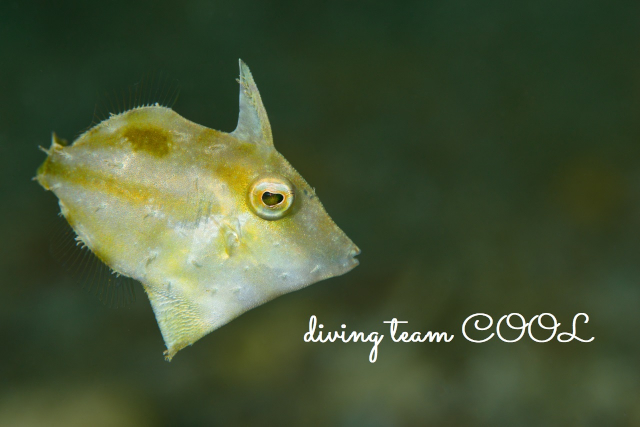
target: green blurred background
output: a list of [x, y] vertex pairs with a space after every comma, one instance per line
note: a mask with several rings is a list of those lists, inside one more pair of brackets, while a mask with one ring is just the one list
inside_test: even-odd
[[[640, 166], [640, 3], [566, 0], [513, 1], [299, 2], [242, 1], [124, 2], [0, 2], [0, 340], [0, 426], [336, 425], [341, 426], [640, 426]], [[89, 126], [104, 92], [123, 92], [149, 73], [165, 71], [180, 82], [181, 94], [173, 109], [190, 120], [225, 132], [235, 128], [238, 109], [238, 57], [251, 66], [271, 121], [277, 148], [315, 188], [333, 220], [362, 248], [361, 265], [350, 273], [282, 297], [249, 312], [178, 354], [171, 364], [162, 359], [163, 343], [148, 301], [139, 288], [137, 301], [130, 309], [109, 309], [78, 287], [49, 255], [49, 239], [58, 209], [55, 197], [30, 180], [45, 156], [36, 147], [49, 145], [52, 130], [71, 140]], [[568, 331], [575, 312], [586, 312], [592, 321], [578, 330], [581, 337], [595, 336], [594, 343], [535, 343], [526, 338], [517, 343], [470, 344], [459, 332], [464, 318], [479, 311], [492, 315], [553, 313]], [[385, 332], [376, 364], [368, 363], [369, 344], [315, 344], [302, 342], [313, 313], [332, 331], [344, 322], [349, 330]], [[457, 336], [450, 344], [392, 344], [384, 321], [394, 317], [408, 321], [406, 331], [446, 331]]]

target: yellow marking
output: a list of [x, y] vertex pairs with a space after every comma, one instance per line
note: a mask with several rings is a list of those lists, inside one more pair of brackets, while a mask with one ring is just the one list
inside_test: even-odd
[[144, 151], [156, 157], [162, 157], [168, 154], [172, 145], [171, 135], [167, 132], [157, 127], [145, 126], [138, 126], [129, 125], [125, 129], [122, 136], [130, 142], [134, 151]]
[[187, 205], [163, 192], [154, 187], [138, 185], [132, 182], [123, 180], [112, 176], [96, 173], [96, 171], [85, 167], [77, 166], [71, 169], [63, 165], [48, 158], [39, 170], [39, 173], [47, 177], [54, 177], [60, 180], [86, 188], [96, 192], [98, 194], [106, 194], [140, 204], [148, 204], [150, 199], [158, 200], [162, 200], [164, 207], [170, 206], [183, 210]]
[[204, 128], [202, 132], [197, 136], [196, 141], [196, 145], [202, 146], [219, 140], [222, 136], [222, 132], [212, 129], [208, 128]]

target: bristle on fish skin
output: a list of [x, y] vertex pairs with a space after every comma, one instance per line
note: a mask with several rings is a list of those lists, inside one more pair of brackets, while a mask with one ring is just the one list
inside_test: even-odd
[[54, 131], [52, 134], [52, 146], [54, 146], [65, 147], [69, 145], [69, 142], [65, 139], [58, 137], [56, 133]]
[[[253, 76], [244, 62], [240, 61], [239, 119], [236, 129], [229, 133], [207, 128], [186, 120], [171, 109], [156, 104], [125, 110], [108, 116], [67, 146], [54, 133], [46, 160], [38, 170], [36, 179], [45, 189], [53, 191], [58, 198], [62, 213], [87, 251], [116, 274], [114, 278], [128, 277], [140, 282], [149, 298], [167, 349], [165, 356], [170, 361], [177, 352], [250, 309], [281, 295], [350, 271], [359, 263], [354, 257], [361, 252], [327, 214], [312, 188], [274, 147], [271, 127]], [[84, 254], [76, 265], [84, 265]]]

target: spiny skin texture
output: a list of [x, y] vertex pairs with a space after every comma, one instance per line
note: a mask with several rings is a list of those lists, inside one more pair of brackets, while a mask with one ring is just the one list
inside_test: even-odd
[[[47, 158], [36, 174], [38, 183], [58, 196], [61, 211], [82, 242], [114, 271], [140, 281], [149, 297], [167, 348], [166, 356], [169, 361], [177, 352], [246, 311], [278, 296], [324, 279], [346, 273], [358, 264], [354, 256], [361, 252], [329, 217], [312, 189], [273, 146], [270, 125], [259, 94], [248, 68], [240, 60], [240, 112], [238, 126], [232, 134], [216, 131], [186, 120], [170, 109], [158, 106], [141, 107], [109, 118], [80, 136], [71, 146], [62, 146], [54, 136]], [[294, 201], [286, 215], [276, 220], [264, 220], [251, 209], [248, 194], [253, 182], [266, 177], [287, 179], [293, 186]]]

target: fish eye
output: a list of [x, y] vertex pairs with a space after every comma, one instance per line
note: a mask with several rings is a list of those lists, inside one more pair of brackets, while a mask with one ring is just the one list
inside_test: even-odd
[[248, 196], [251, 208], [259, 217], [268, 220], [276, 220], [285, 216], [291, 208], [294, 198], [294, 191], [293, 186], [286, 178], [278, 176], [261, 177], [251, 185]]
[[266, 205], [270, 207], [276, 206], [284, 200], [284, 196], [282, 194], [278, 193], [273, 193], [266, 191], [262, 194], [262, 202]]

